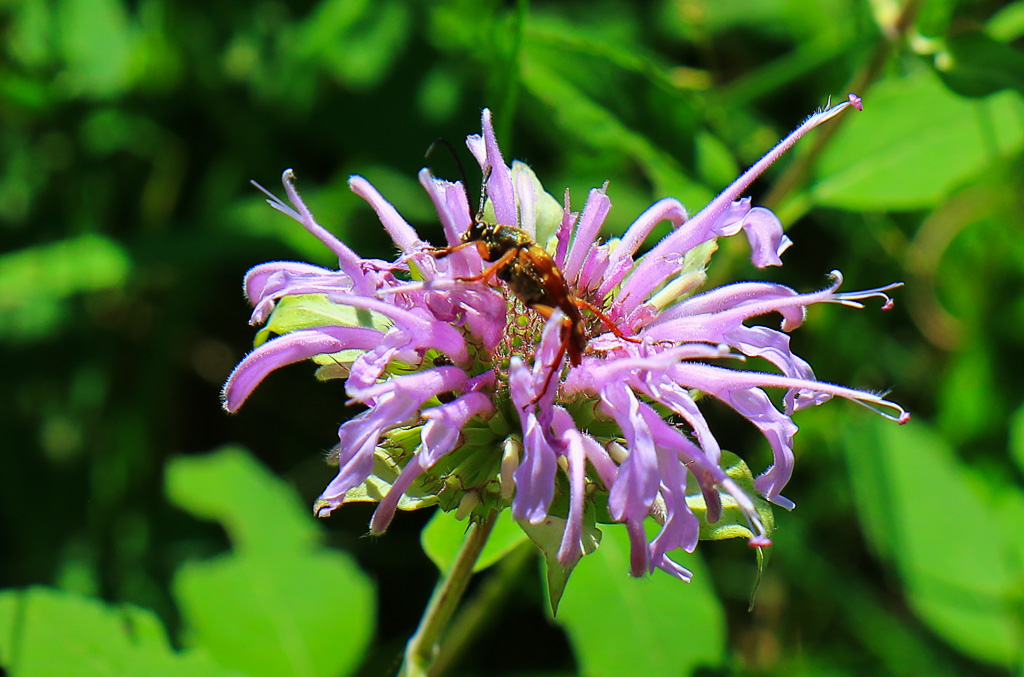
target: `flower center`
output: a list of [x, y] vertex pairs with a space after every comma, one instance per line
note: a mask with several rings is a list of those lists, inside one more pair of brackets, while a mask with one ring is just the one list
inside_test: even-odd
[[504, 334], [495, 351], [495, 360], [497, 375], [503, 380], [507, 379], [509, 361], [512, 356], [519, 356], [526, 364], [532, 364], [546, 321], [535, 311], [528, 308], [520, 299], [503, 289], [507, 305], [506, 321]]

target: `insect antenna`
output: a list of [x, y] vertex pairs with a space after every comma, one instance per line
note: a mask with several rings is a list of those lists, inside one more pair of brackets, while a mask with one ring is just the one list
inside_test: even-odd
[[[451, 154], [457, 166], [467, 200], [467, 211], [470, 209], [471, 199], [468, 189], [468, 179], [463, 165], [457, 152], [451, 143], [445, 137], [437, 137], [429, 146], [423, 158], [428, 159], [439, 144], [447, 148]], [[473, 219], [473, 215], [470, 211], [469, 215], [471, 222]]]
[[[457, 152], [451, 143], [445, 137], [437, 137], [430, 145], [425, 153], [424, 157], [428, 159], [439, 144], [446, 147], [454, 159], [457, 166], [467, 200], [467, 211], [472, 202], [468, 189], [468, 179], [463, 165]], [[487, 199], [487, 183], [491, 174], [492, 167], [487, 166], [483, 174], [482, 182], [480, 190], [479, 206], [475, 218], [471, 211], [469, 211], [470, 223], [482, 221], [484, 214], [484, 210]]]

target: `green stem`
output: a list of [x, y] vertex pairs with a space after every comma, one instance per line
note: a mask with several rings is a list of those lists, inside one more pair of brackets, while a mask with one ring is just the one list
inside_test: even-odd
[[494, 510], [484, 520], [470, 525], [456, 558], [446, 575], [436, 586], [416, 632], [409, 641], [407, 645], [400, 677], [427, 677], [432, 674], [432, 666], [438, 654], [440, 639], [453, 615], [465, 591], [473, 572], [473, 568], [493, 528], [497, 514]]
[[523, 543], [503, 558], [495, 567], [496, 571], [483, 582], [478, 591], [463, 607], [454, 621], [437, 656], [430, 673], [431, 677], [440, 677], [450, 671], [457, 663], [465, 650], [490, 624], [495, 618], [493, 611], [502, 601], [516, 589], [514, 583], [521, 575], [525, 566], [534, 561], [536, 551], [532, 543], [528, 541]]

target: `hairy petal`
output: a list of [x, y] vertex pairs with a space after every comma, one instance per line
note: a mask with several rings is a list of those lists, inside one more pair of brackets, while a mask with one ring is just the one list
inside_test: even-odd
[[230, 412], [237, 411], [255, 388], [270, 372], [280, 367], [322, 354], [329, 354], [348, 349], [367, 349], [380, 343], [381, 332], [361, 327], [323, 327], [315, 329], [298, 330], [276, 338], [260, 346], [247, 355], [234, 369], [226, 382], [222, 392], [223, 407]]

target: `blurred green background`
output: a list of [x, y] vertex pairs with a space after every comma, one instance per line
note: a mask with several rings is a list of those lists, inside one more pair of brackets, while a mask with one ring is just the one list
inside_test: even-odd
[[[299, 226], [267, 207], [249, 179], [276, 190], [287, 166], [318, 219], [364, 256], [388, 258], [394, 253], [371, 209], [346, 189], [353, 172], [369, 178], [428, 239], [440, 241], [440, 226], [415, 177], [430, 141], [478, 133], [481, 107], [492, 107], [506, 159], [525, 159], [555, 196], [568, 186], [578, 207], [589, 188], [610, 179], [610, 235], [620, 232], [654, 199], [674, 195], [694, 211], [816, 108], [856, 90], [866, 104], [805, 139], [752, 188], [754, 202], [775, 208], [795, 242], [781, 269], [754, 271], [744, 243], [724, 243], [711, 267], [712, 283], [763, 278], [811, 291], [839, 268], [853, 290], [904, 280], [892, 312], [816, 306], [793, 342], [822, 380], [887, 391], [915, 415], [902, 429], [844, 401], [798, 414], [797, 468], [786, 493], [799, 508], [777, 514], [776, 546], [752, 613], [746, 607], [756, 571], [753, 553], [741, 542], [706, 543], [684, 562], [698, 574], [689, 587], [663, 576], [629, 580], [620, 530], [607, 527], [601, 549], [575, 572], [556, 620], [550, 618], [535, 556], [520, 547], [475, 588], [484, 618], [452, 675], [702, 675], [1024, 675], [1024, 421], [1019, 366], [1024, 334], [1024, 238], [1020, 238], [1024, 167], [1024, 2], [707, 0], [560, 2], [274, 1], [197, 3], [162, 0], [8, 0], [0, 5], [0, 345], [3, 394], [0, 415], [0, 664], [21, 675], [393, 675], [438, 573], [418, 541], [429, 514], [401, 514], [383, 538], [363, 538], [371, 508], [353, 505], [318, 523], [307, 508], [334, 474], [322, 458], [349, 412], [340, 383], [316, 383], [309, 364], [275, 372], [234, 417], [219, 409], [219, 388], [253, 340], [239, 283], [249, 266], [290, 258], [331, 266], [330, 253]], [[712, 408], [713, 430], [758, 471], [771, 457], [755, 430]], [[441, 155], [431, 160], [438, 173], [457, 179], [454, 163]]]

